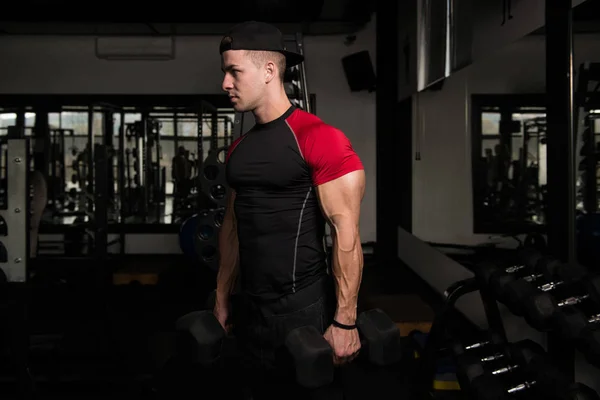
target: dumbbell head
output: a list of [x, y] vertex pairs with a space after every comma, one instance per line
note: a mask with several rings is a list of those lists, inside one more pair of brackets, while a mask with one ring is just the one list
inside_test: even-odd
[[472, 382], [477, 378], [483, 375], [485, 375], [486, 371], [480, 356], [470, 353], [465, 353], [456, 358], [456, 377], [459, 384], [462, 388], [470, 387]]
[[598, 366], [600, 366], [600, 326], [586, 326], [581, 333], [576, 343], [578, 348], [588, 361], [591, 364]]
[[542, 252], [547, 250], [547, 243], [543, 235], [539, 233], [531, 233], [526, 236], [523, 244], [525, 248], [532, 248]]
[[587, 278], [589, 273], [587, 269], [579, 264], [573, 265], [563, 265], [556, 270], [556, 274], [557, 278], [563, 281], [568, 284], [577, 283], [583, 282]]
[[491, 274], [489, 282], [489, 286], [491, 291], [498, 300], [502, 302], [506, 302], [506, 297], [505, 295], [507, 286], [519, 278], [513, 273], [508, 273], [503, 270], [498, 270]]
[[546, 292], [538, 292], [527, 297], [524, 302], [524, 317], [528, 324], [539, 331], [546, 332], [552, 329], [552, 317], [559, 307], [557, 302], [551, 294]]
[[302, 386], [308, 388], [317, 388], [322, 387], [332, 382], [334, 377], [333, 356], [332, 348], [319, 331], [313, 326], [303, 326], [291, 331], [286, 338], [285, 345], [294, 362], [297, 383]]
[[489, 287], [491, 278], [494, 273], [499, 270], [504, 271], [497, 263], [487, 260], [477, 264], [476, 269], [476, 278], [478, 279], [480, 287], [485, 287], [485, 288]]
[[537, 249], [533, 247], [527, 246], [518, 250], [518, 259], [523, 265], [526, 269], [531, 269], [535, 267], [540, 259], [543, 257], [543, 254]]
[[536, 292], [536, 287], [529, 281], [522, 279], [517, 279], [506, 286], [501, 300], [514, 315], [519, 316], [523, 316], [523, 308], [525, 299], [530, 295]]
[[543, 275], [544, 279], [551, 281], [557, 277], [557, 273], [564, 264], [559, 260], [549, 255], [545, 255], [540, 257], [536, 264], [534, 268], [535, 272]]
[[543, 388], [545, 393], [557, 393], [562, 388], [568, 386], [569, 382], [566, 377], [551, 359], [545, 354], [534, 357], [524, 368], [526, 375], [536, 382], [538, 387]]
[[578, 382], [570, 384], [563, 392], [557, 394], [557, 398], [564, 400], [600, 400], [600, 397], [597, 392], [588, 386]]
[[510, 359], [515, 363], [521, 366], [525, 366], [531, 363], [534, 358], [541, 356], [545, 354], [545, 350], [541, 345], [534, 341], [529, 339], [525, 339], [515, 343], [511, 343], [507, 345], [508, 353]]
[[390, 365], [399, 362], [402, 356], [401, 345], [401, 335], [398, 327], [390, 317], [380, 309], [372, 309], [359, 314], [356, 323], [361, 336], [361, 342], [364, 342], [364, 356], [368, 357], [369, 361], [374, 364], [380, 366]]
[[600, 274], [594, 274], [585, 277], [582, 281], [582, 285], [586, 294], [588, 294], [592, 301], [598, 305], [600, 305]]
[[553, 329], [559, 333], [561, 337], [570, 340], [575, 340], [579, 338], [582, 332], [588, 325], [588, 318], [582, 311], [574, 307], [565, 307], [555, 312], [555, 313], [552, 319], [552, 323]]
[[220, 323], [214, 315], [211, 309], [203, 311], [198, 311], [189, 313], [179, 318], [176, 323], [177, 341], [177, 354], [190, 362], [206, 366], [210, 365], [218, 359], [225, 336], [225, 332]]
[[481, 400], [510, 400], [511, 398], [508, 393], [506, 387], [504, 387], [503, 382], [492, 375], [488, 374], [485, 374], [475, 379], [467, 390], [471, 394], [470, 398]]

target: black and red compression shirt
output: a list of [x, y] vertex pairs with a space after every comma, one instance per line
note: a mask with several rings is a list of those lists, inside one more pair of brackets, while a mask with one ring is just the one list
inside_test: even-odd
[[347, 137], [340, 130], [328, 125], [314, 115], [292, 106], [285, 113], [275, 120], [262, 124], [257, 124], [247, 133], [236, 140], [229, 148], [226, 159], [226, 173], [228, 184], [236, 193], [234, 208], [237, 224], [242, 289], [245, 293], [260, 300], [271, 300], [299, 290], [311, 284], [327, 273], [326, 251], [324, 247], [325, 219], [322, 214], [316, 193], [315, 187], [340, 177], [355, 170], [363, 169], [363, 165]]

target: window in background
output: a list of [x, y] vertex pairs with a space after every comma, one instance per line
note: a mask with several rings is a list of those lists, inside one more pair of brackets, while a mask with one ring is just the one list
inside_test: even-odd
[[545, 116], [542, 96], [514, 95], [474, 95], [472, 101], [473, 106], [472, 145], [473, 154], [472, 167], [474, 214], [474, 233], [499, 234], [521, 232], [525, 233], [543, 229], [546, 220], [544, 195], [547, 178], [546, 167]]
[[6, 134], [6, 128], [10, 126], [14, 126], [16, 124], [16, 120], [17, 116], [16, 113], [1, 113], [0, 116], [0, 128], [3, 128], [3, 134]]
[[175, 155], [175, 142], [174, 131], [175, 123], [173, 119], [169, 121], [163, 121], [163, 128], [160, 133], [161, 158], [160, 163], [161, 168], [165, 168], [166, 175], [165, 190], [167, 196], [173, 195], [173, 183], [171, 178], [172, 160]]

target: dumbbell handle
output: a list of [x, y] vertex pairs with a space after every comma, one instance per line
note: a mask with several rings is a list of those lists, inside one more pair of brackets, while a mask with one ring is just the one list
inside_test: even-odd
[[495, 370], [490, 373], [493, 375], [499, 375], [510, 372], [514, 371], [514, 370], [519, 368], [519, 365], [515, 364], [516, 365], [509, 365], [505, 367]]
[[530, 388], [536, 384], [536, 381], [527, 381], [525, 382], [520, 384], [507, 390], [507, 391], [509, 394], [513, 394], [523, 390], [526, 389]]
[[591, 323], [596, 323], [600, 322], [600, 314], [595, 314], [597, 315], [592, 316], [588, 319], [588, 323], [593, 324]]
[[511, 274], [509, 273], [513, 273], [525, 268], [526, 267], [523, 263], [522, 265], [516, 265], [509, 267], [505, 269], [505, 272]]
[[[564, 284], [564, 281], [552, 281], [554, 282], [550, 282], [537, 286], [538, 290], [544, 291], [544, 292], [552, 290], [561, 285]], [[520, 278], [530, 283], [538, 279], [543, 278], [543, 274], [531, 274]]]
[[487, 345], [490, 344], [490, 341], [482, 341], [484, 342], [480, 342], [472, 344], [468, 346], [465, 346], [465, 350], [470, 350], [479, 348]]
[[589, 298], [589, 294], [585, 294], [581, 296], [575, 296], [564, 299], [561, 301], [557, 303], [559, 307], [575, 305], [580, 303], [584, 300], [588, 298]]
[[488, 362], [497, 360], [501, 358], [505, 357], [505, 355], [501, 353], [498, 353], [493, 355], [481, 358], [481, 362]]

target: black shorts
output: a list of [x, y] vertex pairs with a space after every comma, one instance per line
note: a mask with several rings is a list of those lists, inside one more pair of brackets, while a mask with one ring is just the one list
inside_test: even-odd
[[261, 303], [239, 294], [235, 316], [234, 331], [240, 356], [240, 372], [247, 386], [251, 388], [254, 399], [277, 398], [304, 398], [327, 397], [320, 395], [310, 395], [296, 384], [294, 366], [290, 356], [285, 347], [286, 336], [291, 330], [303, 326], [311, 325], [323, 334], [331, 323], [336, 309], [336, 301], [333, 280], [329, 275], [314, 284], [296, 293], [291, 294], [274, 301]]

